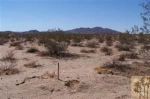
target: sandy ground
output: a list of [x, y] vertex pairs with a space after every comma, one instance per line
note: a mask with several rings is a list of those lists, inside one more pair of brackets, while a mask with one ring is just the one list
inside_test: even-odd
[[[83, 54], [79, 51], [83, 48], [77, 47], [69, 47], [69, 52], [79, 54], [81, 55], [81, 57], [74, 59], [58, 59], [47, 57], [41, 57], [36, 54], [26, 53], [27, 47], [25, 47], [24, 50], [15, 50], [15, 56], [17, 59], [17, 64], [16, 68], [20, 69], [20, 74], [10, 75], [9, 76], [5, 75], [0, 76], [0, 99], [130, 99], [130, 79], [126, 77], [113, 75], [103, 74], [97, 74], [94, 69], [96, 67], [100, 66], [105, 62], [111, 60], [113, 56], [106, 56], [97, 49], [97, 53], [87, 54]], [[57, 77], [51, 78], [41, 78], [38, 76], [40, 76], [47, 72], [50, 73], [54, 73], [54, 71], [57, 75], [57, 65], [58, 61], [60, 64], [60, 79], [62, 80], [57, 80]], [[5, 44], [0, 46], [0, 51], [1, 57], [5, 55], [7, 51], [15, 49], [14, 47], [9, 47], [9, 44]], [[24, 64], [26, 64], [33, 61], [37, 61], [36, 62], [42, 65], [42, 67], [34, 68], [30, 68], [24, 67]], [[65, 86], [65, 81], [69, 81], [70, 80], [78, 80], [79, 82], [80, 83], [76, 83], [71, 87], [69, 87]], [[15, 84], [21, 83], [24, 79], [32, 77], [31, 79], [26, 80], [26, 82], [22, 84], [18, 85]], [[32, 45], [30, 46], [34, 46], [36, 45]], [[43, 48], [38, 48], [41, 49]]]

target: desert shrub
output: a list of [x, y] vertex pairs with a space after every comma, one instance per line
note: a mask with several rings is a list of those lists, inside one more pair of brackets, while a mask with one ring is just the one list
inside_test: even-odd
[[106, 41], [106, 45], [108, 46], [112, 46], [113, 45], [113, 41], [112, 36], [107, 36], [105, 37]]
[[146, 48], [142, 48], [139, 52], [140, 57], [144, 59], [145, 60], [150, 60], [150, 50]]
[[96, 39], [92, 39], [92, 40], [87, 41], [86, 46], [92, 48], [97, 48], [98, 46], [97, 45], [99, 44], [97, 40]]
[[36, 63], [35, 61], [33, 62], [31, 62], [27, 64], [24, 64], [25, 67], [30, 68], [34, 68], [41, 67], [41, 65]]
[[96, 50], [91, 49], [91, 50], [82, 49], [80, 52], [85, 53], [96, 53]]
[[40, 51], [36, 48], [32, 47], [28, 49], [27, 52], [30, 53], [35, 53]]
[[67, 80], [69, 81], [65, 81], [65, 86], [73, 88], [74, 87], [76, 86], [74, 85], [77, 85], [81, 82], [78, 80]]
[[15, 42], [10, 43], [10, 46], [20, 46], [20, 43], [22, 42], [17, 41]]
[[122, 58], [123, 57], [131, 59], [138, 59], [139, 58], [137, 53], [131, 52], [127, 53], [122, 54]]
[[141, 48], [141, 50], [150, 50], [150, 45], [146, 45], [144, 44]]
[[5, 39], [0, 39], [0, 45], [3, 45], [9, 41]]
[[99, 43], [103, 43], [104, 42], [104, 38], [103, 37], [99, 37], [98, 39]]
[[16, 63], [16, 59], [14, 58], [14, 54], [12, 52], [8, 52], [8, 54], [1, 59], [0, 62], [0, 75], [10, 75], [19, 73], [19, 71], [16, 67], [15, 69]]
[[112, 55], [112, 49], [111, 49], [108, 47], [105, 46], [101, 48], [100, 51], [104, 53], [106, 54], [104, 55]]
[[41, 51], [37, 53], [39, 54], [37, 55], [42, 56], [49, 56], [49, 52], [47, 51]]
[[109, 40], [111, 41], [106, 41], [106, 45], [108, 46], [112, 46], [113, 45], [113, 41]]
[[84, 47], [82, 43], [75, 43], [75, 42], [71, 44], [71, 46], [82, 47]]
[[23, 50], [23, 46], [21, 44], [17, 46], [14, 48], [17, 50]]
[[132, 47], [126, 44], [117, 44], [115, 47], [120, 51], [130, 51]]
[[46, 47], [50, 56], [59, 57], [60, 57], [65, 53], [66, 53], [68, 46], [69, 45], [64, 42], [58, 42], [50, 40], [49, 41], [45, 43], [45, 47]]
[[125, 61], [126, 57], [124, 54], [120, 54], [118, 57], [118, 60], [121, 61]]
[[16, 61], [16, 58], [14, 56], [14, 51], [11, 51], [7, 52], [6, 56], [2, 57], [1, 60], [2, 61]]
[[124, 64], [121, 62], [113, 60], [113, 61], [105, 63], [104, 62], [103, 68], [112, 69], [110, 70], [116, 71], [125, 72], [126, 70], [130, 70], [130, 66], [128, 64]]
[[95, 70], [98, 74], [113, 74], [112, 70], [110, 69], [109, 69], [102, 67], [96, 67]]

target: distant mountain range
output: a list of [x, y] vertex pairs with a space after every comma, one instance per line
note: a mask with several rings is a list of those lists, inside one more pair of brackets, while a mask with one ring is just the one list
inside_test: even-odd
[[2, 32], [5, 33], [3, 32], [8, 33], [38, 33], [49, 32], [53, 33], [60, 32], [60, 30], [63, 34], [63, 32], [69, 33], [84, 34], [118, 34], [122, 32], [120, 32], [112, 29], [99, 27], [95, 27], [93, 28], [76, 28], [71, 30], [63, 31], [62, 29], [62, 32], [60, 29], [51, 31], [44, 31], [32, 30], [21, 32], [7, 31], [0, 31], [1, 32]]
[[73, 33], [86, 34], [116, 34], [121, 33], [121, 32], [107, 28], [97, 27], [93, 27], [95, 28], [78, 28], [66, 31], [66, 32]]

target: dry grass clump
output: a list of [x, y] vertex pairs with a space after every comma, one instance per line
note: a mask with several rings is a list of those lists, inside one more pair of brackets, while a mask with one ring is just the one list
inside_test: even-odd
[[95, 70], [98, 74], [113, 74], [112, 70], [107, 68], [101, 67], [96, 67]]
[[24, 64], [25, 67], [30, 68], [34, 68], [41, 67], [41, 65], [36, 63], [35, 61], [33, 62], [31, 62], [27, 64]]
[[82, 49], [80, 52], [85, 53], [96, 53], [96, 50], [91, 49], [91, 50]]
[[92, 40], [87, 41], [86, 46], [92, 48], [97, 48], [99, 44], [97, 40], [96, 39], [92, 39]]
[[16, 67], [15, 69], [16, 63], [16, 57], [15, 59], [14, 54], [11, 50], [9, 53], [8, 51], [8, 54], [1, 59], [0, 62], [0, 75], [10, 75], [19, 73], [19, 71]]
[[112, 49], [108, 47], [105, 46], [101, 48], [100, 51], [104, 53], [106, 54], [104, 55], [112, 55]]
[[27, 52], [30, 53], [35, 53], [40, 51], [36, 48], [32, 47], [28, 49]]

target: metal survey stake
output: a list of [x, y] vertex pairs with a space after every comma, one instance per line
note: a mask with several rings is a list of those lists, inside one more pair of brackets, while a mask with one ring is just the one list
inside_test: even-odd
[[59, 61], [58, 64], [58, 72], [57, 70], [58, 76], [58, 81], [59, 79]]

